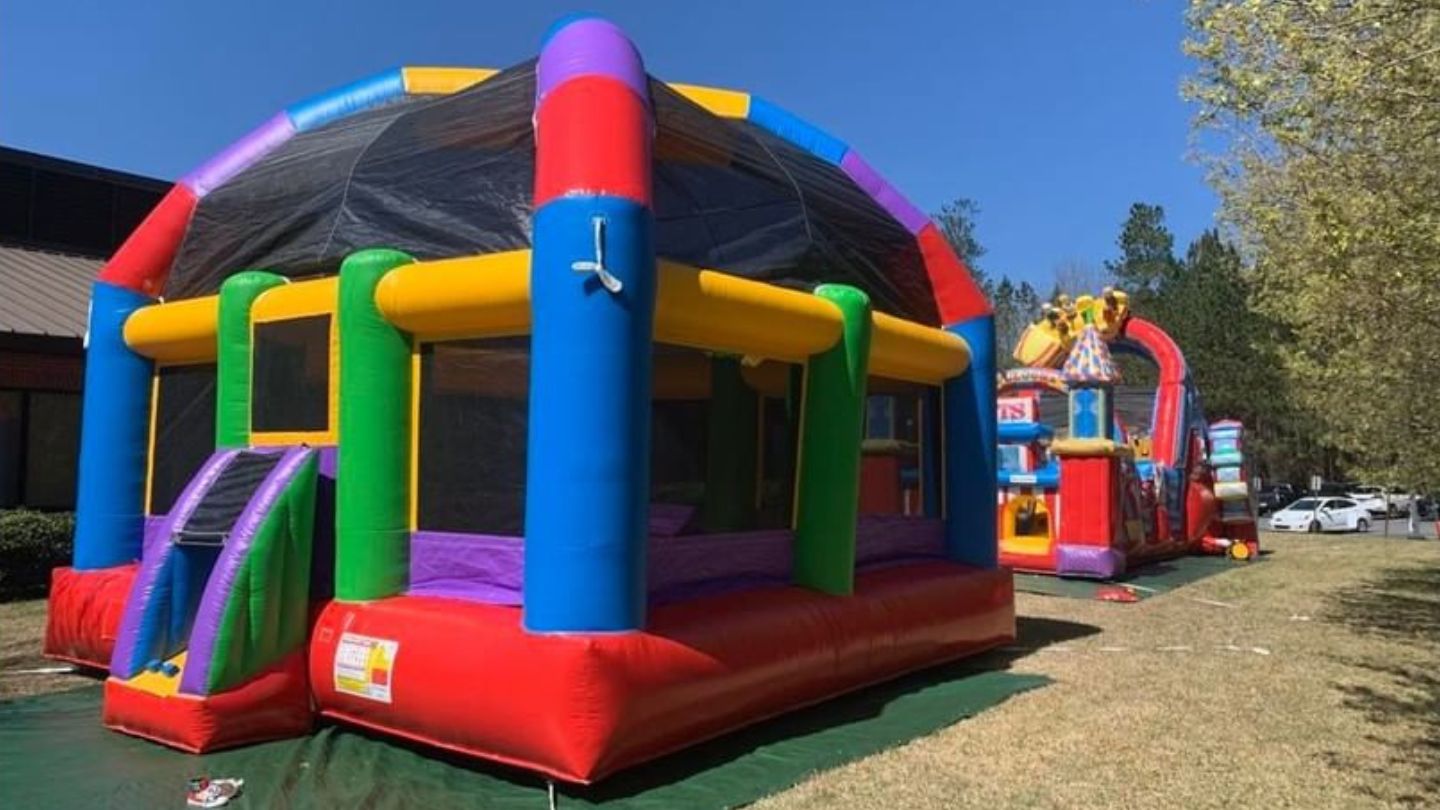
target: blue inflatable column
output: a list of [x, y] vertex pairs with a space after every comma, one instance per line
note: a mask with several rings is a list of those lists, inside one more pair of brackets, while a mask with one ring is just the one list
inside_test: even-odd
[[947, 552], [954, 561], [985, 568], [994, 568], [999, 564], [996, 518], [997, 466], [997, 439], [995, 337], [993, 316], [987, 314], [946, 327], [968, 343], [971, 358], [968, 370], [944, 384], [945, 490], [946, 513], [945, 530]]
[[149, 296], [98, 280], [93, 287], [89, 323], [81, 427], [73, 565], [77, 570], [102, 569], [139, 560], [142, 549], [153, 363], [126, 346], [122, 331], [126, 320], [136, 309], [154, 303]]
[[562, 25], [547, 38], [538, 63], [536, 122], [537, 156], [531, 280], [532, 328], [524, 572], [524, 627], [533, 632], [625, 631], [643, 628], [646, 596], [652, 337], [656, 266], [651, 232], [650, 143], [652, 127], [647, 78], [635, 47], [611, 22], [584, 17]]

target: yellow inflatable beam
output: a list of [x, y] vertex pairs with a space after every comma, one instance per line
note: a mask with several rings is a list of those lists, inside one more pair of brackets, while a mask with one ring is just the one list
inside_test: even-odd
[[150, 305], [140, 308], [127, 318], [124, 328], [124, 341], [135, 352], [159, 363], [170, 364], [188, 364], [214, 362], [217, 354], [216, 338], [218, 315], [218, 296], [211, 296]]
[[870, 375], [928, 384], [939, 384], [962, 373], [968, 368], [970, 360], [969, 347], [962, 338], [948, 332], [919, 324], [882, 313], [877, 312], [872, 315], [872, 331], [869, 367]]
[[1050, 452], [1058, 456], [1105, 456], [1125, 458], [1133, 458], [1134, 451], [1129, 445], [1118, 443], [1108, 439], [1090, 438], [1067, 438], [1053, 440], [1050, 445]]
[[[834, 345], [842, 331], [839, 310], [832, 304], [809, 294], [727, 274], [661, 260], [659, 264], [654, 332], [655, 341], [706, 350], [799, 362]], [[376, 305], [390, 322], [426, 341], [525, 334], [530, 329], [529, 250], [417, 263], [396, 268], [386, 275], [376, 288]], [[943, 331], [877, 312], [873, 322], [870, 374], [911, 382], [937, 384], [967, 370], [969, 349], [961, 338]]]
[[[338, 300], [339, 276], [330, 276], [285, 284], [270, 288], [256, 298], [251, 309], [251, 322], [256, 323], [335, 313]], [[332, 320], [332, 334], [335, 327]]]
[[710, 270], [702, 270], [672, 262], [660, 261], [654, 327], [655, 341], [701, 349], [799, 362], [834, 345], [841, 335], [840, 311], [833, 304], [812, 295]]
[[445, 67], [403, 67], [402, 72], [405, 92], [410, 94], [431, 95], [446, 95], [461, 91], [490, 78], [500, 71], [492, 69]]
[[[832, 304], [810, 295], [720, 273], [660, 262], [654, 335], [657, 341], [703, 349], [799, 361], [834, 344], [840, 333], [839, 313]], [[383, 278], [376, 290], [376, 305], [391, 323], [425, 340], [524, 334], [530, 329], [529, 250], [420, 263], [398, 267]]]
[[378, 309], [392, 324], [425, 340], [454, 339], [484, 335], [495, 336], [525, 334], [530, 327], [530, 294], [529, 285], [530, 251], [521, 250], [470, 257], [423, 262], [401, 266], [387, 273], [376, 286], [375, 299]]

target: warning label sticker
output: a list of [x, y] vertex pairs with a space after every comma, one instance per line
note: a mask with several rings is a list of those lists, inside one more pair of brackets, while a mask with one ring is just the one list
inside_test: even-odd
[[397, 641], [377, 638], [347, 632], [342, 634], [335, 657], [333, 671], [335, 689], [339, 692], [385, 703], [391, 703], [392, 672], [399, 645]]

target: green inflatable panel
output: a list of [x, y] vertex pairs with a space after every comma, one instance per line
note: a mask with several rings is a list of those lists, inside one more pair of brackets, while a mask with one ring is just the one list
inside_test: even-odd
[[336, 515], [336, 599], [348, 601], [367, 601], [399, 594], [408, 586], [412, 367], [410, 336], [387, 321], [375, 306], [375, 288], [392, 268], [412, 263], [414, 258], [393, 249], [372, 249], [351, 254], [341, 265], [338, 310], [338, 329], [340, 346], [339, 421]]
[[252, 387], [251, 382], [252, 352], [251, 309], [256, 299], [267, 290], [287, 282], [284, 277], [268, 272], [252, 270], [238, 273], [226, 279], [221, 286], [218, 299], [216, 419], [215, 439], [217, 448], [244, 448], [250, 445]]
[[864, 292], [844, 285], [820, 285], [814, 293], [839, 307], [843, 320], [842, 336], [835, 346], [809, 359], [803, 404], [794, 549], [794, 582], [828, 594], [847, 595], [853, 591], [861, 448], [871, 327], [870, 301]]

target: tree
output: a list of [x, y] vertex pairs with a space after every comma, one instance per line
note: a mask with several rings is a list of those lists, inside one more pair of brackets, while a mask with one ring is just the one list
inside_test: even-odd
[[1105, 267], [1116, 283], [1131, 295], [1142, 299], [1154, 293], [1164, 282], [1175, 274], [1178, 264], [1174, 255], [1174, 238], [1164, 223], [1164, 209], [1158, 205], [1137, 202], [1132, 205], [1117, 242], [1121, 255], [1117, 261], [1107, 261]]
[[1000, 369], [1016, 366], [1011, 354], [1026, 326], [1039, 317], [1042, 302], [1037, 292], [1028, 282], [1014, 283], [1006, 276], [993, 286], [990, 297], [995, 320], [996, 348]]
[[1440, 4], [1433, 0], [1299, 0], [1277, 3], [1192, 0], [1186, 17], [1191, 33], [1185, 49], [1200, 64], [1184, 93], [1201, 106], [1195, 126], [1220, 147], [1204, 156], [1221, 199], [1223, 217], [1235, 228], [1253, 265], [1253, 303], [1284, 330], [1276, 353], [1292, 398], [1325, 443], [1335, 446], [1356, 474], [1414, 487], [1440, 486], [1440, 414], [1427, 397], [1440, 377], [1440, 146]]
[[[1112, 285], [1114, 281], [1107, 267], [1103, 266], [1098, 267], [1090, 262], [1077, 258], [1068, 258], [1055, 265], [1053, 272], [1053, 288], [1056, 294], [1064, 293], [1074, 297], [1080, 294], [1097, 294], [1106, 286]], [[1051, 301], [1056, 296], [1052, 294]]]
[[979, 260], [987, 252], [978, 237], [975, 220], [981, 210], [974, 200], [964, 197], [958, 197], [942, 206], [940, 211], [931, 217], [954, 251], [964, 262], [991, 303], [995, 322], [997, 355], [1001, 369], [1012, 365], [1011, 352], [1025, 326], [1039, 316], [1042, 303], [1036, 290], [1027, 281], [1016, 285], [1008, 276], [992, 277], [979, 266]]
[[966, 197], [959, 197], [942, 205], [940, 211], [931, 216], [937, 227], [954, 251], [963, 261], [978, 283], [988, 294], [992, 291], [990, 278], [980, 267], [979, 260], [987, 251], [978, 240], [975, 221], [980, 209], [975, 201]]

